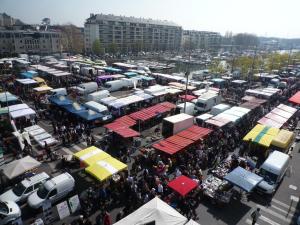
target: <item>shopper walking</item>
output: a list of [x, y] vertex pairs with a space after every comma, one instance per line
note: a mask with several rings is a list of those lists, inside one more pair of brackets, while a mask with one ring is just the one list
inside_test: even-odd
[[260, 216], [260, 208], [257, 208], [256, 210], [251, 213], [252, 221], [252, 225], [255, 225], [256, 223], [256, 222]]

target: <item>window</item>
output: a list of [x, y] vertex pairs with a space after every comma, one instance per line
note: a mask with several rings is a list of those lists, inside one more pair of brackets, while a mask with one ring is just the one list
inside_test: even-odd
[[24, 193], [27, 194], [32, 192], [33, 190], [33, 186], [29, 186], [31, 187], [28, 187]]
[[40, 181], [39, 183], [35, 184], [34, 186], [34, 190], [38, 189], [41, 185]]
[[50, 198], [56, 195], [57, 194], [57, 190], [55, 189], [51, 191], [49, 195], [49, 199]]

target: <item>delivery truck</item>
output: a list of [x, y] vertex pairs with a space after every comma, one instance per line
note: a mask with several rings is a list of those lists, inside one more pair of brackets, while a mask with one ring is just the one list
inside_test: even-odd
[[183, 113], [168, 117], [163, 119], [162, 128], [162, 134], [164, 137], [168, 137], [173, 135], [192, 126], [194, 122], [194, 117], [190, 115]]
[[198, 113], [207, 112], [211, 110], [213, 106], [214, 106], [220, 103], [221, 101], [221, 96], [215, 93], [211, 93], [209, 92], [207, 93], [202, 95], [197, 99], [192, 101], [195, 103], [195, 106]]

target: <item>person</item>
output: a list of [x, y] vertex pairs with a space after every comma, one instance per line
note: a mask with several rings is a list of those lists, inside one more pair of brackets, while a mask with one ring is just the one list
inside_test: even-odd
[[257, 208], [256, 210], [251, 213], [252, 221], [252, 225], [255, 225], [256, 223], [256, 222], [260, 216], [260, 208]]
[[111, 217], [108, 211], [105, 211], [104, 217], [103, 220], [103, 225], [111, 225], [112, 223]]

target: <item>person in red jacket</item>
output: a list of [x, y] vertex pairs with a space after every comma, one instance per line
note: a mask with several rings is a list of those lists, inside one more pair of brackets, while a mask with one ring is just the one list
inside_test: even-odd
[[112, 225], [112, 222], [111, 217], [108, 211], [105, 211], [104, 217], [103, 220], [103, 225]]

